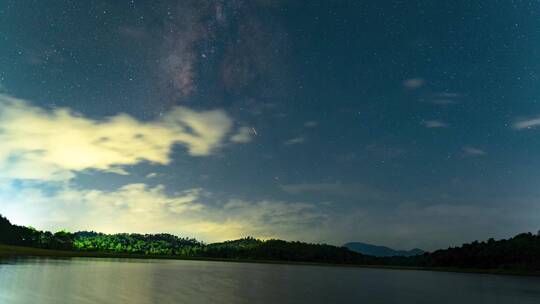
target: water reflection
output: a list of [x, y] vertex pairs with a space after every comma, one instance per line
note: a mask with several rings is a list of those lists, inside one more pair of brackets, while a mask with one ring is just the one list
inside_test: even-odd
[[47, 304], [68, 303], [225, 303], [337, 303], [347, 301], [373, 303], [540, 303], [540, 278], [392, 270], [332, 267], [253, 264], [193, 261], [89, 259], [77, 258], [64, 260], [42, 259], [13, 260], [0, 265], [0, 303], [11, 304], [43, 303]]

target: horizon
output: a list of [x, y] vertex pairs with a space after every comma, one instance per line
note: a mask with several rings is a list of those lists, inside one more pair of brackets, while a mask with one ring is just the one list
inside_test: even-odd
[[[163, 232], [151, 233], [129, 232], [108, 233], [106, 232], [91, 230], [86, 230], [70, 231], [66, 229], [62, 229], [55, 231], [49, 231], [30, 226], [22, 226], [24, 227], [36, 229], [37, 231], [54, 233], [63, 231], [74, 234], [81, 233], [93, 233], [107, 235], [154, 235], [165, 234], [174, 236], [179, 238], [192, 240], [204, 244], [212, 244], [249, 239], [253, 239], [261, 241], [280, 240], [290, 242], [300, 242], [310, 244], [315, 244], [330, 245], [338, 247], [344, 247], [350, 250], [358, 252], [358, 251], [350, 249], [347, 245], [354, 244], [359, 244], [388, 249], [396, 251], [410, 251], [419, 250], [427, 253], [431, 253], [438, 250], [444, 250], [456, 247], [458, 247], [475, 242], [484, 243], [492, 239], [496, 241], [506, 240], [523, 234], [528, 234], [540, 236], [540, 229], [536, 232], [530, 231], [525, 231], [507, 238], [493, 239], [495, 238], [489, 238], [481, 240], [475, 240], [468, 243], [464, 243], [455, 245], [450, 245], [429, 250], [424, 250], [426, 249], [416, 247], [412, 248], [396, 248], [382, 244], [367, 243], [360, 240], [353, 240], [340, 244], [336, 244], [320, 242], [305, 242], [304, 240], [280, 238], [281, 239], [271, 238], [266, 239], [248, 235], [233, 239], [225, 239], [212, 242], [208, 242], [188, 236], [178, 235], [173, 233]], [[13, 225], [18, 225], [12, 222], [7, 218], [0, 214], [0, 218], [3, 217], [9, 221]]]
[[415, 248], [430, 251], [490, 238], [505, 239], [524, 232], [536, 233], [540, 227], [538, 155], [540, 151], [540, 63], [530, 59], [540, 51], [540, 3], [500, 3], [495, 6], [465, 1], [436, 5], [427, 0], [410, 3], [311, 2], [261, 1], [183, 1], [179, 3], [108, 2], [78, 3], [38, 3], [31, 5], [14, 1], [0, 7], [0, 163], [0, 213], [15, 224], [51, 231], [97, 231], [105, 233], [168, 233], [210, 243], [248, 236], [337, 245], [360, 242], [407, 250]]
[[[531, 234], [540, 236], [540, 229], [536, 232], [532, 231], [524, 231], [510, 237], [498, 238], [493, 238], [491, 237], [480, 240], [473, 240], [469, 242], [458, 244], [453, 244], [432, 249], [426, 249], [417, 247], [411, 248], [397, 248], [385, 244], [365, 242], [361, 240], [351, 240], [340, 244], [323, 242], [309, 242], [298, 239], [276, 238], [261, 238], [249, 235], [239, 237], [232, 239], [226, 239], [209, 242], [186, 235], [182, 235], [166, 232], [143, 233], [135, 231], [129, 232], [113, 232], [111, 233], [89, 229], [90, 230], [84, 230], [70, 231], [66, 229], [60, 229], [56, 231], [50, 231], [29, 225], [26, 226], [22, 225], [18, 226], [30, 227], [43, 232], [50, 232], [54, 234], [55, 232], [66, 231], [74, 234], [88, 232], [107, 235], [134, 234], [143, 235], [150, 234], [148, 235], [167, 234], [180, 238], [191, 239], [204, 244], [220, 243], [230, 241], [234, 241], [251, 238], [262, 241], [275, 240], [282, 240], [292, 242], [300, 242], [312, 244], [325, 244], [340, 247], [348, 247], [344, 245], [353, 244], [360, 244], [377, 247], [381, 247], [397, 251], [407, 251], [420, 250], [424, 252], [433, 252], [437, 250], [443, 250], [455, 247], [459, 247], [468, 243], [477, 242], [485, 242], [491, 239], [498, 241], [508, 239], [523, 234]], [[14, 225], [19, 225], [10, 221], [9, 218], [4, 217]], [[0, 217], [4, 216], [1, 213]]]

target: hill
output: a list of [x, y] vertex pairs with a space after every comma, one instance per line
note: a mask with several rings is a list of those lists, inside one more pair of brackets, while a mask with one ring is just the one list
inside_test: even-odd
[[[7, 247], [0, 246], [0, 256], [34, 255], [69, 256], [124, 257], [207, 259], [215, 259], [245, 261], [261, 261], [323, 263], [355, 265], [370, 265], [444, 270], [475, 271], [497, 273], [519, 273], [540, 274], [540, 234], [524, 233], [509, 239], [497, 240], [492, 239], [482, 242], [477, 241], [457, 247], [453, 247], [419, 255], [370, 256], [353, 251], [345, 247], [278, 240], [259, 240], [251, 237], [218, 243], [206, 244], [193, 239], [183, 238], [168, 234], [116, 234], [112, 235], [93, 232], [73, 232], [61, 231], [54, 233], [11, 224], [6, 218], [0, 216], [0, 244], [11, 245]], [[387, 248], [383, 252], [387, 254], [393, 249]], [[381, 251], [372, 252], [370, 254], [381, 254]], [[379, 246], [369, 247], [380, 250]]]
[[0, 216], [0, 243], [17, 246], [23, 246], [41, 249], [49, 249], [71, 251], [93, 255], [99, 253], [122, 256], [129, 255], [140, 255], [186, 258], [201, 258], [247, 260], [261, 260], [324, 263], [349, 264], [367, 264], [371, 258], [344, 248], [325, 244], [312, 244], [301, 242], [292, 242], [280, 240], [260, 240], [250, 237], [231, 241], [209, 244], [205, 244], [194, 239], [180, 237], [168, 234], [106, 234], [86, 231], [72, 233], [65, 231], [61, 231], [54, 233], [21, 226], [12, 225], [6, 218]]
[[343, 246], [353, 251], [366, 255], [381, 257], [404, 256], [406, 257], [418, 255], [421, 255], [425, 253], [423, 250], [417, 248], [410, 250], [395, 250], [389, 247], [373, 245], [365, 243], [359, 242], [350, 242], [343, 245]]

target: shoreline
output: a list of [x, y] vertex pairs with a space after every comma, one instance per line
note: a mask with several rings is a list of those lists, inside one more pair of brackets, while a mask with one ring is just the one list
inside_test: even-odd
[[507, 269], [485, 269], [463, 268], [441, 267], [423, 267], [407, 266], [385, 265], [347, 264], [315, 262], [302, 262], [278, 260], [231, 259], [221, 258], [199, 257], [187, 257], [156, 255], [134, 254], [122, 254], [99, 252], [85, 252], [54, 250], [38, 248], [6, 245], [0, 244], [0, 262], [5, 261], [22, 258], [45, 258], [58, 259], [81, 258], [114, 259], [166, 260], [204, 261], [217, 262], [223, 262], [244, 263], [267, 264], [304, 266], [338, 267], [355, 268], [366, 268], [396, 270], [405, 270], [428, 271], [458, 273], [483, 274], [500, 275], [523, 276], [529, 276], [540, 277], [540, 272], [536, 271], [511, 270]]

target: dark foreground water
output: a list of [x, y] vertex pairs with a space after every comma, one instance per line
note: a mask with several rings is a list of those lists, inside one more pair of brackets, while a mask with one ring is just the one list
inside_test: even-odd
[[485, 303], [540, 303], [540, 278], [433, 272], [332, 267], [254, 264], [194, 261], [122, 260], [88, 259], [79, 258], [67, 260], [32, 259], [0, 264], [0, 304], [19, 303], [23, 304], [126, 303], [132, 304], [143, 303], [320, 303]]

